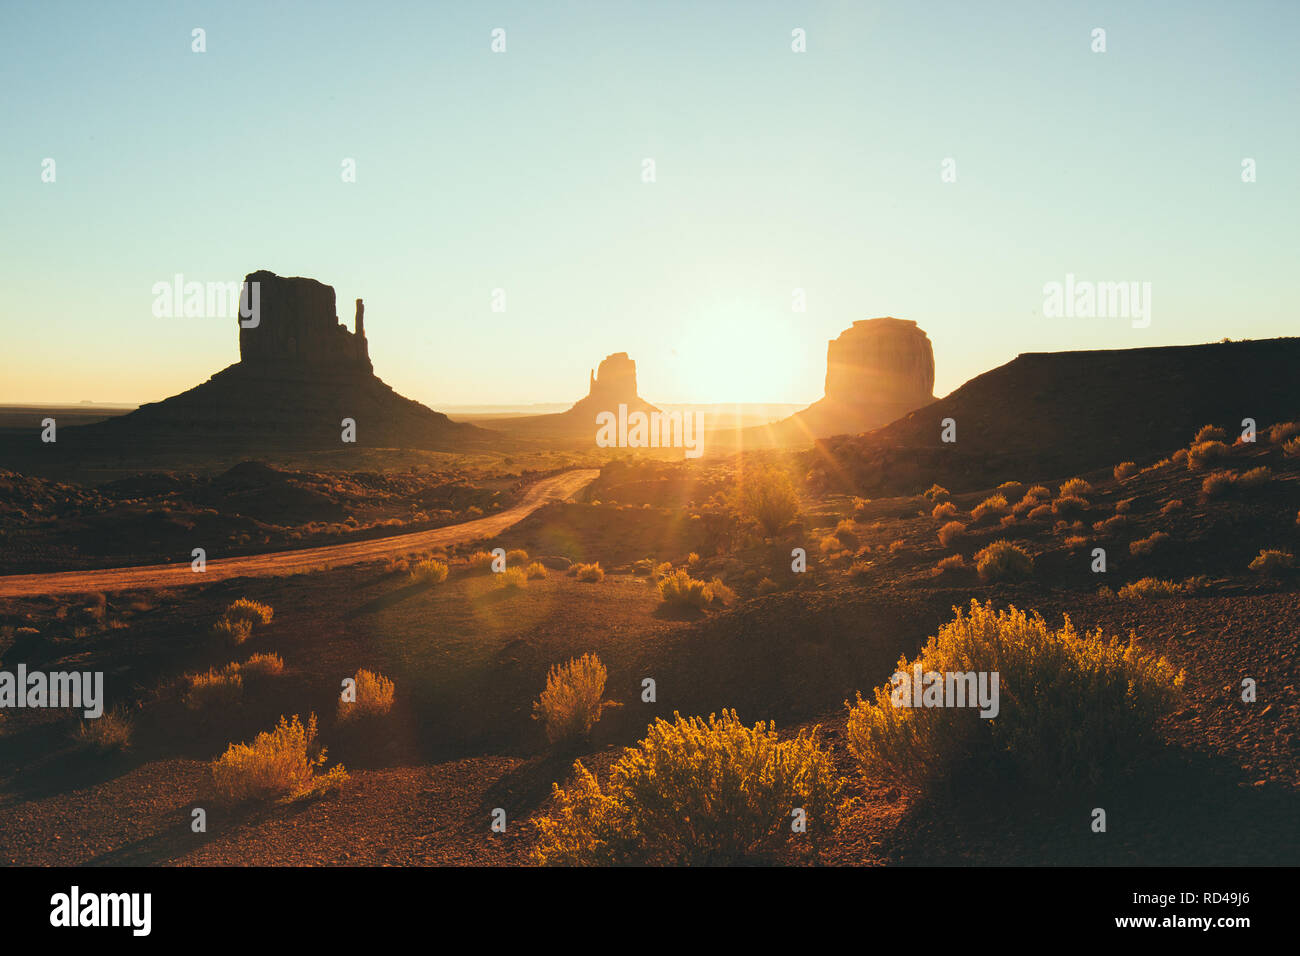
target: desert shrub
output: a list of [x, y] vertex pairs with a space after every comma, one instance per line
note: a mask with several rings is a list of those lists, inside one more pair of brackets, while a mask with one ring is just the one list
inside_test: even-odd
[[1130, 512], [1133, 500], [1133, 498], [1127, 498], [1116, 501], [1115, 510], [1117, 514], [1126, 514]]
[[1272, 425], [1268, 430], [1268, 439], [1271, 443], [1276, 444], [1282, 443], [1293, 437], [1300, 435], [1300, 422], [1284, 422]]
[[833, 534], [820, 537], [819, 546], [819, 550], [824, 554], [829, 554], [841, 550], [842, 546], [838, 537]]
[[236, 705], [242, 697], [243, 687], [243, 677], [238, 664], [230, 664], [221, 669], [212, 668], [203, 673], [188, 674], [185, 678], [186, 683], [185, 704], [191, 710], [200, 711], [215, 707], [228, 707]]
[[852, 515], [855, 519], [861, 516], [864, 512], [867, 506], [871, 503], [871, 499], [855, 496], [851, 498]]
[[507, 566], [521, 565], [529, 560], [529, 555], [527, 551], [522, 549], [511, 549], [506, 552], [506, 560]]
[[933, 572], [936, 576], [964, 571], [967, 567], [963, 556], [959, 554], [954, 554], [941, 559], [936, 565]]
[[1212, 425], [1205, 425], [1198, 430], [1193, 440], [1193, 444], [1198, 444], [1211, 441], [1225, 442], [1228, 436], [1226, 430], [1220, 427]]
[[507, 567], [504, 571], [497, 575], [500, 587], [507, 590], [520, 590], [527, 587], [528, 577], [526, 569], [518, 567]]
[[248, 639], [252, 631], [252, 624], [247, 620], [233, 620], [229, 618], [223, 618], [212, 624], [211, 633], [215, 638], [236, 645], [241, 644]]
[[1008, 497], [1008, 500], [1014, 496], [1021, 493], [1021, 490], [1024, 486], [1022, 482], [1010, 480], [1001, 483], [997, 486], [996, 490]]
[[1118, 597], [1122, 599], [1141, 599], [1177, 596], [1183, 594], [1186, 590], [1183, 585], [1171, 581], [1158, 579], [1153, 577], [1146, 577], [1124, 585], [1118, 590]]
[[268, 605], [245, 598], [240, 598], [228, 606], [223, 616], [226, 620], [241, 621], [247, 621], [252, 625], [265, 625], [271, 623], [273, 616], [273, 609]]
[[80, 748], [99, 755], [122, 752], [130, 748], [134, 727], [133, 721], [124, 708], [116, 707], [103, 713], [97, 718], [83, 719], [78, 725], [74, 735], [74, 742]]
[[376, 672], [360, 669], [355, 676], [355, 700], [338, 700], [337, 718], [341, 723], [356, 719], [384, 716], [391, 711], [395, 695], [395, 685], [391, 680]]
[[570, 573], [576, 577], [579, 582], [601, 582], [604, 578], [604, 571], [598, 562], [593, 563], [577, 563], [571, 566]]
[[858, 527], [855, 522], [849, 519], [844, 519], [837, 524], [833, 534], [843, 547], [855, 547], [860, 543], [858, 535]]
[[930, 516], [934, 519], [939, 520], [945, 518], [954, 518], [960, 511], [952, 501], [944, 501], [934, 506]]
[[1233, 486], [1237, 480], [1237, 476], [1233, 473], [1225, 471], [1215, 471], [1203, 479], [1201, 489], [1203, 494], [1208, 498], [1214, 498], [1224, 496]]
[[1081, 497], [1091, 492], [1091, 486], [1086, 480], [1077, 477], [1068, 480], [1059, 486], [1058, 493], [1059, 497], [1070, 497], [1072, 496]]
[[283, 672], [284, 662], [278, 653], [258, 653], [251, 655], [241, 668], [241, 672], [246, 676], [278, 676]]
[[1212, 462], [1228, 457], [1230, 449], [1223, 441], [1212, 440], [1195, 443], [1187, 450], [1187, 463], [1189, 470], [1201, 470]]
[[1276, 575], [1294, 566], [1294, 556], [1291, 552], [1277, 549], [1262, 549], [1249, 565], [1249, 569], [1265, 575]]
[[672, 607], [702, 608], [712, 601], [712, 591], [708, 583], [691, 577], [684, 569], [680, 569], [665, 577], [658, 584], [658, 592], [663, 603]]
[[532, 562], [527, 567], [525, 572], [528, 579], [543, 579], [547, 577], [548, 571], [546, 567], [539, 562]]
[[780, 590], [780, 586], [772, 578], [764, 576], [757, 584], [755, 589], [757, 594], [762, 595], [773, 593]]
[[755, 521], [769, 536], [777, 534], [799, 514], [799, 504], [797, 492], [788, 474], [778, 468], [771, 466], [745, 470], [739, 494], [739, 510], [742, 515]]
[[449, 567], [446, 562], [432, 558], [424, 558], [416, 561], [410, 568], [409, 575], [411, 581], [417, 583], [437, 584], [446, 581], [449, 574]]
[[1064, 516], [1078, 515], [1086, 510], [1091, 506], [1086, 499], [1073, 495], [1062, 495], [1053, 502], [1051, 508], [1053, 514]]
[[[1131, 637], [1127, 644], [1100, 631], [1078, 634], [1067, 616], [1061, 628], [1052, 630], [1037, 612], [1029, 616], [1013, 607], [1001, 612], [973, 600], [967, 613], [958, 608], [955, 618], [931, 637], [912, 664], [901, 658], [896, 670], [905, 677], [877, 688], [869, 701], [860, 696], [850, 708], [847, 732], [849, 750], [866, 773], [930, 790], [963, 779], [968, 771], [1008, 772], [1019, 781], [1051, 791], [1095, 783], [1126, 767], [1143, 745], [1157, 740], [1156, 720], [1174, 710], [1184, 679], [1164, 659], [1142, 652]], [[981, 719], [978, 707], [911, 707], [911, 674], [916, 666], [925, 674], [999, 674], [997, 719]]]
[[1265, 486], [1270, 482], [1272, 473], [1268, 467], [1262, 466], [1248, 470], [1237, 477], [1236, 483], [1237, 487], [1252, 490]]
[[728, 605], [734, 602], [736, 596], [734, 591], [729, 587], [719, 578], [715, 576], [709, 583], [709, 587], [711, 592], [711, 603], [719, 605]]
[[1137, 466], [1135, 462], [1127, 461], [1114, 466], [1113, 473], [1115, 479], [1121, 481], [1125, 480], [1133, 475], [1137, 472]]
[[1300, 438], [1294, 438], [1283, 444], [1283, 452], [1286, 457], [1295, 458], [1300, 457]]
[[1008, 511], [1008, 504], [1006, 499], [1003, 495], [999, 494], [987, 498], [972, 510], [971, 517], [975, 523], [981, 523], [987, 518], [1004, 516]]
[[924, 492], [922, 496], [933, 502], [939, 502], [948, 499], [951, 492], [936, 483]]
[[820, 745], [818, 728], [781, 742], [774, 728], [763, 721], [747, 728], [731, 710], [720, 717], [657, 719], [637, 747], [626, 749], [611, 771], [605, 789], [581, 763], [575, 764], [576, 780], [569, 788], [554, 787], [556, 811], [539, 821], [538, 863], [565, 865], [650, 864], [661, 865], [712, 865], [741, 862], [779, 847], [789, 836], [792, 809], [803, 808], [813, 849], [819, 848], [837, 825], [844, 780], [834, 770], [828, 751]]
[[905, 543], [903, 539], [897, 539], [889, 543], [888, 550], [891, 555], [897, 553], [905, 547]]
[[467, 567], [469, 571], [487, 572], [491, 571], [494, 556], [491, 552], [480, 550], [471, 554], [467, 559]]
[[1065, 547], [1071, 550], [1076, 550], [1084, 546], [1088, 543], [1088, 539], [1082, 536], [1076, 535], [1072, 535], [1065, 538], [1063, 543]]
[[942, 546], [948, 547], [964, 535], [966, 530], [966, 525], [958, 521], [950, 521], [942, 526], [938, 533], [938, 539]]
[[873, 562], [866, 560], [860, 560], [852, 563], [848, 569], [848, 574], [850, 578], [856, 581], [860, 581], [868, 577], [873, 568]]
[[391, 555], [386, 560], [384, 564], [384, 572], [391, 575], [400, 573], [404, 574], [408, 572], [410, 567], [410, 559], [406, 557], [395, 555]]
[[1017, 522], [1017, 516], [1014, 514], [1006, 514], [1000, 520], [1000, 526], [1004, 528], [1009, 528], [1014, 526]]
[[1109, 518], [1094, 523], [1093, 528], [1096, 532], [1107, 535], [1113, 534], [1127, 525], [1128, 519], [1126, 515], [1122, 514], [1116, 514]]
[[317, 776], [316, 771], [326, 761], [326, 750], [316, 745], [317, 725], [315, 714], [311, 714], [305, 727], [296, 714], [290, 720], [282, 716], [273, 731], [259, 733], [252, 743], [231, 744], [223, 755], [211, 763], [213, 789], [219, 798], [228, 802], [286, 797], [291, 798], [341, 786], [348, 778], [342, 764], [333, 768], [326, 774]]
[[1181, 510], [1184, 506], [1182, 499], [1171, 499], [1164, 504], [1159, 512], [1163, 515], [1167, 515], [1176, 511]]
[[1042, 485], [1034, 485], [1027, 490], [1024, 497], [1031, 500], [1045, 501], [1051, 499], [1051, 493], [1049, 489]]
[[545, 688], [534, 705], [534, 717], [543, 722], [547, 738], [552, 744], [576, 740], [586, 736], [601, 716], [603, 695], [607, 674], [605, 667], [595, 654], [585, 654], [562, 665], [553, 665], [549, 670]]
[[1006, 540], [999, 540], [991, 543], [976, 553], [973, 560], [981, 580], [988, 581], [1005, 580], [1032, 576], [1034, 564], [1033, 559], [1027, 552]]
[[1158, 531], [1142, 539], [1131, 542], [1129, 549], [1131, 554], [1135, 556], [1149, 555], [1169, 539], [1169, 534]]

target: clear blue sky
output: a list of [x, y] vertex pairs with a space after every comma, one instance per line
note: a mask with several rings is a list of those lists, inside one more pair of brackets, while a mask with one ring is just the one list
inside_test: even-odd
[[[821, 394], [827, 341], [856, 319], [889, 314], [918, 321], [935, 345], [939, 395], [1022, 351], [1171, 344], [1300, 333], [1294, 302], [1300, 204], [1300, 4], [1294, 2], [614, 3], [51, 3], [0, 6], [0, 287], [4, 290], [0, 401], [150, 401], [187, 388], [238, 358], [234, 320], [153, 317], [151, 286], [181, 272], [190, 280], [233, 281], [260, 267], [334, 285], [344, 321], [362, 295], [376, 371], [399, 391], [432, 405], [577, 399], [591, 369], [607, 352], [628, 351], [638, 362], [642, 395], [653, 401], [811, 401]], [[1042, 318], [1043, 285], [1070, 272], [1083, 279], [1153, 283], [1153, 321]], [[1242, 158], [1257, 160], [1258, 182], [1241, 183]], [[207, 53], [191, 53], [192, 28], [206, 29]], [[807, 53], [790, 52], [793, 28], [807, 30]], [[1107, 53], [1091, 52], [1092, 28], [1107, 30]], [[489, 51], [494, 27], [506, 29], [507, 53]], [[957, 182], [940, 182], [943, 158], [956, 159]], [[657, 161], [657, 183], [640, 181], [644, 157]], [[357, 183], [341, 182], [343, 158], [356, 159]], [[43, 158], [56, 159], [57, 182], [41, 183]], [[491, 291], [506, 289], [507, 312], [491, 312]], [[791, 311], [793, 288], [806, 289], [807, 313]]]

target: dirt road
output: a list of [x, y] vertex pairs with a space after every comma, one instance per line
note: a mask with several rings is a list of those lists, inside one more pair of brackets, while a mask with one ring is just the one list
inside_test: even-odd
[[569, 498], [596, 478], [599, 470], [585, 469], [567, 472], [542, 480], [528, 490], [519, 504], [497, 514], [432, 530], [306, 549], [208, 560], [204, 573], [195, 572], [189, 563], [24, 575], [0, 576], [0, 599], [66, 593], [112, 592], [121, 590], [183, 587], [237, 577], [276, 575], [365, 562], [437, 547], [447, 547], [494, 536], [509, 528], [546, 503]]

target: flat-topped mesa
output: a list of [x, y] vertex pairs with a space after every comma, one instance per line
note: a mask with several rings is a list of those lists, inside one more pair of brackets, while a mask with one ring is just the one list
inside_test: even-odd
[[933, 402], [935, 371], [933, 347], [925, 332], [914, 321], [884, 317], [857, 321], [828, 344], [825, 396], [833, 401], [856, 405], [869, 404], [914, 408]]
[[262, 270], [245, 276], [245, 284], [258, 282], [256, 297], [246, 289], [242, 302], [257, 305], [257, 325], [246, 326], [248, 319], [240, 318], [240, 365], [262, 367], [275, 365], [311, 370], [373, 372], [364, 331], [364, 307], [361, 299], [356, 300], [355, 333], [338, 321], [334, 288], [312, 279], [296, 277], [287, 278]]
[[626, 352], [609, 354], [591, 374], [588, 399], [613, 410], [621, 403], [632, 405], [638, 402], [638, 398], [635, 361], [630, 358]]

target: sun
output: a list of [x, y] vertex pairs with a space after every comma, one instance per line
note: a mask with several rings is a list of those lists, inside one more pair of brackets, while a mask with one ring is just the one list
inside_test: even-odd
[[796, 318], [773, 316], [743, 302], [704, 309], [674, 346], [677, 363], [677, 387], [685, 393], [681, 400], [693, 403], [771, 403], [800, 401], [820, 391], [815, 371], [803, 357], [807, 346]]

